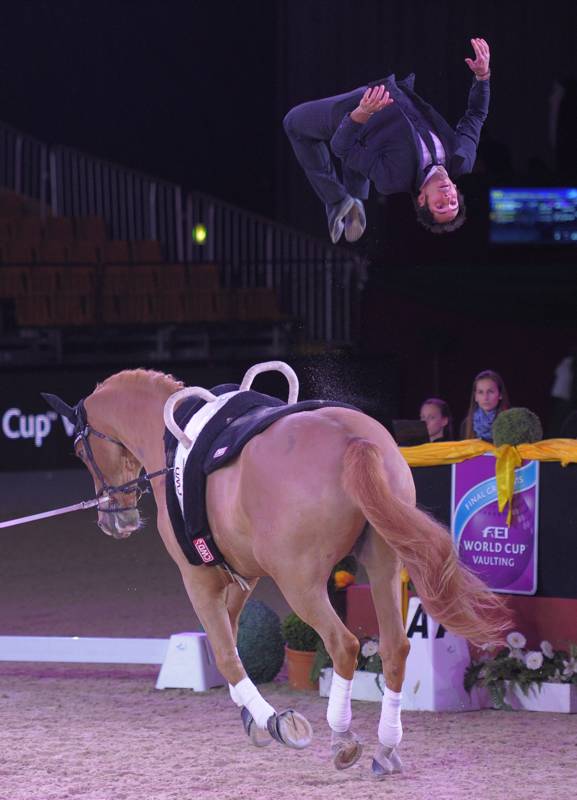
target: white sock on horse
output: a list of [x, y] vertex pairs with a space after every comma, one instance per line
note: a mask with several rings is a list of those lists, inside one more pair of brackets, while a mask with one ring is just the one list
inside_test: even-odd
[[229, 690], [232, 700], [240, 707], [246, 707], [254, 719], [257, 726], [262, 729], [267, 729], [267, 719], [276, 713], [275, 709], [263, 698], [257, 688], [249, 678], [247, 676], [234, 686], [229, 685]]
[[343, 733], [349, 730], [352, 717], [351, 705], [352, 681], [341, 677], [334, 670], [331, 685], [327, 710], [327, 721], [331, 729], [338, 733]]
[[382, 700], [382, 707], [378, 731], [378, 738], [380, 743], [385, 747], [395, 748], [401, 741], [403, 732], [401, 720], [401, 710], [402, 692], [395, 692], [386, 687], [385, 688]]
[[232, 700], [237, 706], [241, 707], [244, 705], [243, 703], [238, 696], [233, 685], [229, 683], [228, 685], [229, 689], [229, 693]]
[[[232, 700], [237, 706], [242, 707], [243, 703], [238, 697], [235, 692], [234, 686], [228, 682], [229, 692], [230, 696]], [[235, 652], [240, 661], [239, 652], [237, 647], [235, 647]], [[242, 660], [241, 663], [242, 665]]]

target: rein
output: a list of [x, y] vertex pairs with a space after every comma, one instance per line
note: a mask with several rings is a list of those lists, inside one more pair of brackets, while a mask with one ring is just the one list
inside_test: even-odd
[[[102, 485], [95, 498], [48, 511], [0, 522], [0, 529], [14, 526], [37, 520], [81, 510], [97, 507], [99, 512], [108, 513], [115, 513], [120, 511], [136, 509], [138, 502], [143, 494], [150, 492], [150, 483], [152, 479], [173, 471], [174, 467], [166, 467], [151, 473], [146, 473], [132, 480], [120, 485], [112, 486], [108, 484], [104, 475], [96, 462], [88, 437], [92, 435], [122, 447], [122, 442], [92, 428], [88, 423], [83, 401], [80, 401], [76, 408], [76, 423], [74, 445], [82, 441], [87, 459], [97, 478]], [[128, 494], [135, 493], [135, 505], [123, 507], [113, 504], [104, 508], [101, 503], [110, 501], [112, 496], [119, 493]], [[145, 488], [141, 488], [141, 484], [147, 484]]]
[[[99, 511], [112, 513], [117, 510], [124, 510], [119, 507], [107, 508], [100, 507], [101, 500], [108, 499], [108, 493], [126, 492], [139, 491], [139, 484], [145, 482], [150, 483], [151, 480], [159, 476], [167, 473], [173, 471], [173, 466], [142, 475], [135, 479], [124, 484], [114, 487], [108, 487], [107, 492], [104, 496], [102, 491], [98, 493], [97, 497], [91, 500], [81, 501], [75, 504], [23, 517], [0, 521], [0, 529], [16, 526], [30, 522], [81, 510], [97, 507]], [[138, 498], [151, 490], [147, 486], [146, 489], [140, 491]]]

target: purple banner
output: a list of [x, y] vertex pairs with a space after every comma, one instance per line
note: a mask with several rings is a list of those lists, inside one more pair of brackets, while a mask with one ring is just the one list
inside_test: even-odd
[[515, 472], [515, 490], [513, 499], [511, 525], [507, 524], [507, 508], [500, 514], [498, 507], [494, 455], [484, 455], [453, 465], [452, 484], [451, 528], [461, 561], [496, 592], [523, 594], [535, 594], [537, 587], [538, 495], [539, 481], [539, 465], [537, 461], [525, 461]]

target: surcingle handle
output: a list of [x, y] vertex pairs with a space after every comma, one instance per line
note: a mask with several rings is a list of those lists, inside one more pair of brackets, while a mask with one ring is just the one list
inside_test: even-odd
[[246, 372], [240, 387], [240, 391], [246, 391], [250, 389], [253, 381], [256, 376], [264, 372], [277, 371], [284, 375], [288, 382], [289, 386], [288, 405], [298, 402], [299, 384], [298, 378], [294, 370], [286, 363], [281, 361], [275, 360], [254, 365], [250, 368]]
[[192, 442], [180, 427], [174, 420], [174, 412], [178, 404], [188, 397], [194, 396], [209, 402], [214, 401], [218, 397], [208, 390], [201, 387], [187, 387], [169, 396], [165, 404], [163, 414], [165, 426], [186, 449], [190, 449]]

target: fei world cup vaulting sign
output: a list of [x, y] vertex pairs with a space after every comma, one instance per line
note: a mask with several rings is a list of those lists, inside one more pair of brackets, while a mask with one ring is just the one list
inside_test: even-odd
[[452, 465], [452, 478], [451, 528], [461, 561], [493, 590], [497, 592], [517, 594], [534, 594], [537, 588], [538, 495], [539, 485], [539, 462], [526, 460], [515, 472], [515, 486], [513, 499], [511, 524], [507, 525], [507, 507], [501, 514], [498, 509], [497, 490], [495, 471], [495, 456], [487, 454]]

